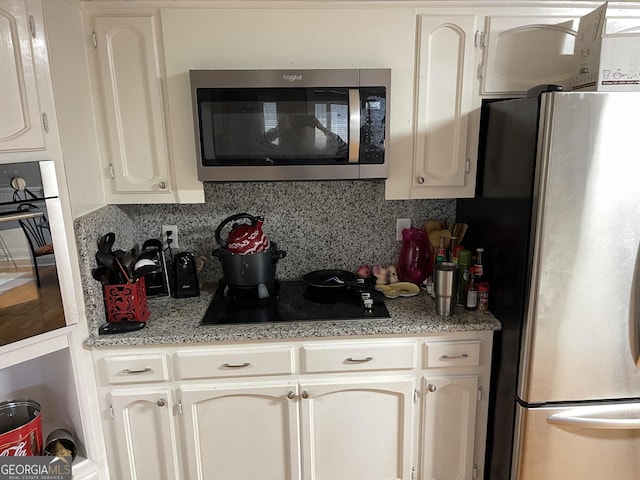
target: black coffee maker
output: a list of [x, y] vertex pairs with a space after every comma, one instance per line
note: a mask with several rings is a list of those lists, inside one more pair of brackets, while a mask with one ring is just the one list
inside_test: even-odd
[[200, 293], [195, 256], [193, 252], [181, 252], [174, 255], [172, 269], [173, 275], [173, 296], [177, 298], [182, 298], [199, 296]]

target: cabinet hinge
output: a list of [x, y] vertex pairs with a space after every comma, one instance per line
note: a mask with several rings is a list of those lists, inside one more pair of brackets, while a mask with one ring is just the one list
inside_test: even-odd
[[412, 466], [411, 473], [411, 480], [415, 480], [416, 469], [415, 466]]
[[473, 467], [472, 474], [472, 478], [475, 479], [477, 478], [477, 472], [478, 468], [477, 465], [474, 465]]
[[471, 169], [471, 161], [468, 157], [465, 162], [465, 171], [466, 173], [470, 173]]
[[180, 398], [178, 401], [178, 411], [179, 415], [183, 415], [183, 406]]
[[480, 48], [485, 48], [486, 46], [486, 32], [476, 31], [474, 37], [474, 43], [475, 47]]
[[97, 36], [95, 32], [96, 31], [92, 31], [92, 41], [94, 48], [97, 48]]
[[112, 419], [116, 418], [114, 416], [114, 411], [112, 405], [113, 404], [109, 404], [109, 412], [111, 419]]
[[480, 79], [484, 78], [486, 69], [485, 70], [485, 65], [481, 63], [481, 64], [478, 65], [477, 74], [477, 78]]
[[115, 171], [112, 163], [109, 163], [109, 170], [110, 178], [113, 179], [115, 178]]
[[28, 25], [29, 31], [32, 37], [36, 39], [36, 26], [35, 19], [33, 15], [29, 15], [28, 20]]
[[49, 132], [49, 129], [48, 116], [46, 112], [43, 112], [42, 115], [42, 123], [44, 131], [47, 133]]
[[483, 391], [482, 386], [479, 386], [478, 389], [477, 396], [477, 400], [480, 401], [482, 400]]

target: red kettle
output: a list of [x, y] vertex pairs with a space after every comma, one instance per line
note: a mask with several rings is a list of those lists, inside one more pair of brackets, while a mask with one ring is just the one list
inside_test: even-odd
[[[263, 217], [255, 217], [247, 213], [240, 213], [231, 216], [222, 221], [216, 230], [215, 235], [216, 240], [220, 246], [232, 253], [243, 254], [250, 254], [266, 250], [270, 247], [270, 242], [262, 230], [262, 226], [264, 221]], [[232, 222], [236, 222], [231, 227], [226, 240], [223, 240], [221, 236], [223, 229]], [[248, 219], [249, 223], [241, 223], [236, 221]]]

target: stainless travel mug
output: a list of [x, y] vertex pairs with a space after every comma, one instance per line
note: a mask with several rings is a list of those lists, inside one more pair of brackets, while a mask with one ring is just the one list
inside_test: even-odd
[[434, 288], [437, 314], [441, 316], [449, 316], [453, 314], [455, 310], [457, 290], [458, 280], [458, 265], [452, 262], [441, 262], [435, 264], [434, 277]]

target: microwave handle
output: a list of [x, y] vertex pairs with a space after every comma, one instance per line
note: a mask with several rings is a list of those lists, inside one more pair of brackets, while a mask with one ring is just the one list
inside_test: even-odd
[[360, 112], [360, 93], [359, 89], [349, 89], [349, 140], [348, 163], [358, 163], [359, 159], [360, 145], [360, 125], [361, 121]]
[[39, 211], [25, 211], [21, 212], [11, 212], [7, 214], [0, 214], [0, 223], [5, 223], [23, 220], [34, 218], [41, 217], [43, 216], [43, 212]]

